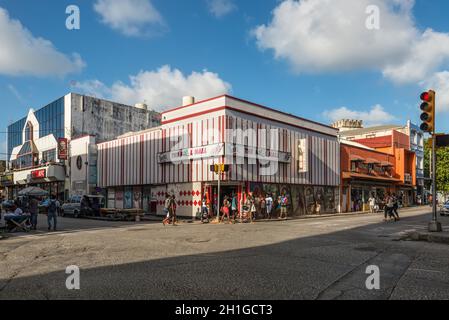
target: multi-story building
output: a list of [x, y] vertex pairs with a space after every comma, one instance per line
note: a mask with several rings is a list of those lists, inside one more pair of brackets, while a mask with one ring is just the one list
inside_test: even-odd
[[[341, 120], [332, 125], [337, 128], [343, 127], [339, 134], [342, 140], [351, 141], [356, 142], [381, 152], [390, 154], [395, 156], [398, 162], [396, 169], [399, 175], [404, 176], [404, 185], [401, 191], [405, 196], [407, 204], [415, 204], [419, 195], [422, 199], [424, 195], [423, 184], [424, 186], [424, 143], [423, 134], [418, 127], [408, 122], [406, 126], [388, 125], [378, 126], [363, 128], [361, 121], [356, 122], [349, 120]], [[408, 159], [414, 158], [413, 170], [411, 170]]]
[[398, 150], [393, 154], [389, 152], [382, 152], [359, 143], [352, 141], [341, 140], [341, 198], [342, 212], [361, 211], [369, 211], [369, 197], [375, 197], [380, 203], [384, 200], [387, 193], [395, 194], [402, 197], [403, 204], [408, 205], [409, 200], [407, 190], [412, 186], [407, 176], [411, 176], [413, 182], [415, 175], [415, 157], [414, 153]]
[[[221, 181], [220, 198], [234, 194], [238, 197], [240, 208], [249, 193], [256, 197], [271, 194], [276, 197], [284, 193], [289, 199], [290, 215], [300, 215], [322, 213], [335, 213], [339, 211], [340, 149], [337, 137], [338, 131], [331, 127], [233, 97], [225, 95], [195, 103], [192, 98], [182, 106], [162, 113], [162, 126], [150, 130], [132, 133], [98, 145], [98, 186], [107, 190], [109, 207], [122, 209], [139, 208], [151, 213], [162, 214], [166, 194], [175, 195], [178, 206], [177, 214], [181, 216], [195, 217], [200, 210], [203, 197], [216, 204], [218, 197], [218, 176]], [[219, 176], [212, 172], [210, 166], [219, 163], [229, 164], [229, 171]]]
[[95, 190], [97, 180], [96, 143], [107, 141], [132, 130], [143, 130], [160, 124], [160, 114], [150, 110], [144, 105], [129, 106], [74, 93], [70, 93], [35, 111], [30, 109], [27, 116], [9, 125], [7, 146], [9, 169], [7, 173], [2, 176], [2, 185], [6, 187], [9, 192], [9, 197], [15, 197], [20, 189], [30, 185], [36, 185], [63, 199], [73, 194], [87, 194]]

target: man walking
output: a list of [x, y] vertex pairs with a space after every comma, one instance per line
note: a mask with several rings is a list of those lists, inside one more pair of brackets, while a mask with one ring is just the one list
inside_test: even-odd
[[265, 200], [266, 204], [266, 210], [267, 218], [270, 219], [271, 219], [271, 217], [273, 206], [273, 199], [271, 195], [272, 194], [268, 194]]
[[395, 221], [399, 221], [400, 219], [398, 211], [399, 207], [399, 200], [396, 195], [397, 194], [393, 194], [393, 212], [395, 219]]
[[54, 195], [51, 195], [50, 202], [49, 202], [47, 219], [48, 223], [48, 231], [51, 231], [52, 227], [52, 220], [53, 222], [53, 231], [57, 231], [57, 212], [59, 207], [59, 203]]
[[284, 193], [281, 197], [280, 205], [281, 205], [280, 219], [287, 219], [288, 214], [287, 213], [288, 199], [286, 195]]
[[31, 226], [32, 230], [36, 230], [37, 228], [37, 220], [39, 211], [38, 206], [38, 201], [35, 197], [31, 197], [30, 201], [29, 202], [29, 211], [31, 215]]

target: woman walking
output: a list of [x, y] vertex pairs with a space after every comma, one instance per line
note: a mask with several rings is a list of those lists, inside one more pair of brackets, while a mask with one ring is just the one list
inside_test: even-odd
[[163, 221], [163, 225], [170, 224], [171, 216], [171, 198], [167, 193], [166, 198], [164, 204], [164, 209], [165, 217]]
[[222, 209], [221, 207], [222, 214], [222, 218], [221, 216], [220, 223], [224, 222], [223, 221], [226, 216], [229, 224], [231, 222], [230, 215], [230, 203], [227, 196], [224, 199]]

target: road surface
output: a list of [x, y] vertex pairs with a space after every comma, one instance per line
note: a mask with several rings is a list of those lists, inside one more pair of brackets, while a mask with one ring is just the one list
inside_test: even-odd
[[[422, 242], [399, 241], [404, 231], [424, 228], [430, 218], [427, 207], [402, 211], [403, 219], [397, 223], [384, 223], [380, 214], [232, 225], [183, 224], [176, 227], [164, 226], [160, 223], [141, 223], [109, 222], [60, 218], [61, 231], [47, 234], [44, 219], [40, 217], [40, 231], [32, 234], [18, 234], [0, 242], [0, 299], [233, 299], [449, 299], [449, 246]], [[76, 264], [80, 269], [80, 290], [67, 290], [65, 267]], [[372, 265], [380, 268], [380, 290], [366, 289], [366, 267]], [[443, 218], [443, 226], [449, 226], [449, 218]]]

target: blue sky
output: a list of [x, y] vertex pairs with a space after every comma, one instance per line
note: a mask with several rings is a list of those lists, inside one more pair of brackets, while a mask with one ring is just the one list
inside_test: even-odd
[[[325, 123], [344, 117], [360, 117], [369, 124], [404, 123], [408, 119], [418, 122], [419, 93], [430, 87], [437, 89], [440, 113], [438, 131], [449, 131], [449, 66], [449, 2], [444, 0], [284, 0], [247, 0], [70, 0], [39, 0], [0, 0], [0, 38], [2, 45], [0, 57], [0, 98], [2, 109], [0, 142], [6, 140], [5, 130], [9, 123], [24, 116], [30, 107], [38, 108], [71, 91], [86, 93], [131, 104], [144, 100], [157, 110], [178, 105], [182, 95], [190, 94], [202, 98], [228, 92], [233, 95]], [[65, 12], [68, 5], [77, 5], [80, 10], [80, 30], [67, 30], [65, 23], [68, 16]], [[369, 31], [364, 24], [370, 15], [365, 10], [370, 3], [379, 7], [379, 29]]]

